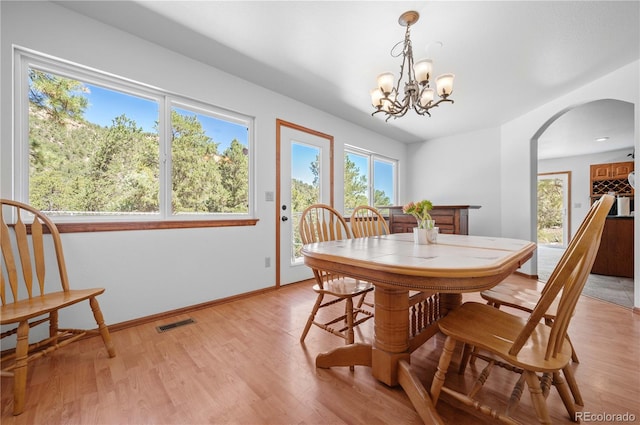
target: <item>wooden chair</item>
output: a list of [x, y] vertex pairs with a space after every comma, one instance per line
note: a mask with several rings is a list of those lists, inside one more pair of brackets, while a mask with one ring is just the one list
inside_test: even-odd
[[[372, 317], [374, 313], [362, 307], [367, 293], [372, 291], [374, 287], [371, 283], [344, 277], [324, 270], [312, 269], [317, 283], [312, 288], [318, 295], [300, 339], [302, 343], [313, 324], [324, 330], [343, 338], [347, 344], [352, 344], [354, 340], [354, 328]], [[299, 225], [300, 234], [303, 244], [351, 238], [351, 234], [344, 218], [334, 208], [324, 204], [315, 204], [305, 209], [302, 214]], [[321, 309], [341, 302], [345, 302], [344, 314], [326, 321], [316, 321], [316, 314]], [[360, 298], [356, 306], [354, 308], [353, 300], [356, 296]], [[330, 300], [323, 303], [325, 296], [330, 296]]]
[[[0, 325], [17, 326], [2, 333], [1, 338], [16, 335], [15, 349], [3, 350], [1, 361], [2, 367], [2, 377], [13, 377], [14, 389], [13, 415], [23, 413], [26, 397], [27, 367], [29, 363], [89, 334], [100, 333], [110, 358], [115, 356], [115, 350], [96, 297], [104, 292], [104, 288], [92, 289], [70, 289], [60, 236], [55, 225], [48, 217], [26, 204], [0, 198], [0, 242], [2, 253], [2, 267], [0, 271], [0, 292], [2, 304], [0, 312]], [[89, 330], [69, 329], [58, 328], [58, 311], [88, 299], [98, 329]], [[48, 337], [35, 343], [29, 343], [29, 332], [32, 327], [48, 323]], [[53, 272], [45, 277], [46, 266], [56, 264], [58, 273]]]
[[[531, 313], [539, 300], [546, 292], [548, 288], [545, 282], [534, 280], [525, 283], [521, 281], [514, 282], [507, 279], [494, 287], [481, 293], [481, 297], [486, 300], [488, 304], [498, 308], [505, 306]], [[586, 224], [589, 223], [596, 209], [595, 204], [588, 212], [578, 229], [574, 237], [558, 262], [556, 267], [549, 278], [548, 282], [554, 280], [557, 273], [560, 269], [560, 265], [567, 261], [568, 254], [572, 249], [573, 244], [577, 242], [586, 229]], [[544, 315], [544, 322], [551, 327], [557, 313], [559, 297], [556, 298]], [[566, 379], [576, 404], [583, 405], [583, 400], [576, 381]], [[467, 349], [464, 353], [461, 361], [459, 373], [463, 373], [467, 363], [474, 363], [476, 352], [470, 352], [469, 347], [464, 347]], [[567, 334], [572, 350], [572, 361], [579, 363], [575, 348]]]
[[[614, 200], [612, 196], [605, 195], [593, 206], [594, 210], [587, 218], [584, 229], [569, 248], [565, 260], [558, 264], [557, 270], [547, 284], [548, 288], [536, 304], [528, 318], [506, 312], [486, 304], [468, 302], [439, 320], [439, 329], [447, 336], [430, 392], [434, 405], [439, 400], [440, 392], [444, 392], [459, 401], [506, 423], [517, 423], [509, 416], [509, 412], [519, 400], [526, 381], [539, 422], [549, 424], [550, 419], [546, 404], [546, 398], [552, 385], [557, 389], [571, 419], [575, 421], [575, 407], [561, 374], [562, 371], [568, 379], [573, 379], [573, 372], [569, 365], [572, 349], [565, 335], [576, 305], [597, 254], [606, 217]], [[475, 347], [487, 355], [483, 357], [488, 363], [469, 393], [463, 394], [443, 386], [457, 340], [470, 347]], [[474, 397], [486, 380], [494, 364], [521, 374], [504, 413], [498, 412], [476, 401]], [[551, 326], [541, 322], [554, 302], [558, 302], [555, 317]]]
[[386, 235], [390, 233], [389, 227], [386, 220], [378, 210], [372, 207], [365, 205], [357, 206], [352, 213], [350, 220], [351, 227], [354, 237], [358, 238], [361, 237]]
[[[440, 299], [439, 294], [430, 292], [409, 291], [410, 334], [412, 337], [416, 335], [426, 327], [437, 319], [437, 315]], [[355, 208], [351, 215], [350, 222], [352, 231], [355, 237], [368, 237], [386, 235], [391, 233], [387, 222], [383, 215], [375, 208], [366, 205], [362, 205]], [[374, 308], [374, 304], [364, 301], [365, 305]]]

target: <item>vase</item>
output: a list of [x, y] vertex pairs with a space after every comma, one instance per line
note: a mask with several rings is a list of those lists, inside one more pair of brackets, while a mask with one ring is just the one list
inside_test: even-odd
[[437, 243], [437, 239], [439, 231], [439, 227], [432, 227], [434, 228], [427, 229], [427, 239], [428, 243], [434, 244]]
[[425, 229], [431, 229], [435, 227], [435, 220], [431, 219], [427, 219], [423, 220], [418, 220], [418, 228]]
[[428, 233], [430, 229], [425, 229], [417, 227], [414, 227], [413, 230], [414, 239], [414, 243], [417, 244], [421, 245], [428, 244]]

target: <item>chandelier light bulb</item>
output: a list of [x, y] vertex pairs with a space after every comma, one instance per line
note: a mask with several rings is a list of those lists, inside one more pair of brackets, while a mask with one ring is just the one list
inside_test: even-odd
[[433, 66], [433, 62], [428, 59], [422, 59], [414, 64], [414, 71], [416, 80], [419, 84], [424, 85], [428, 82], [432, 74]]
[[430, 104], [429, 103], [433, 101], [435, 97], [435, 93], [433, 89], [429, 88], [423, 90], [420, 100], [420, 104], [422, 107], [426, 107]]
[[382, 92], [379, 88], [375, 88], [370, 91], [370, 92], [372, 104], [374, 107], [378, 108], [383, 105], [382, 104], [382, 100], [384, 96]]
[[450, 74], [443, 74], [437, 77], [436, 82], [436, 86], [438, 91], [438, 95], [444, 98], [448, 97], [452, 93], [453, 87], [453, 82], [456, 75], [448, 73]]
[[392, 92], [394, 84], [394, 75], [390, 72], [385, 72], [387, 73], [380, 74], [377, 78], [378, 86], [382, 92], [386, 95]]

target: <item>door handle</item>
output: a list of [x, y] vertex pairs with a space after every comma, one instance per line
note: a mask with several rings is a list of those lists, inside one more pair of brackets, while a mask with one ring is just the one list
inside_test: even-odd
[[288, 217], [286, 216], [282, 216], [281, 220], [284, 222], [288, 221]]

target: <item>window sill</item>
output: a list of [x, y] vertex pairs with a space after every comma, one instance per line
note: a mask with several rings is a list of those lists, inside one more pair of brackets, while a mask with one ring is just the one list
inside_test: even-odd
[[101, 232], [114, 231], [145, 230], [173, 229], [196, 228], [219, 227], [246, 226], [255, 226], [259, 219], [251, 218], [253, 219], [204, 220], [163, 221], [122, 222], [70, 223], [56, 223], [59, 233]]

